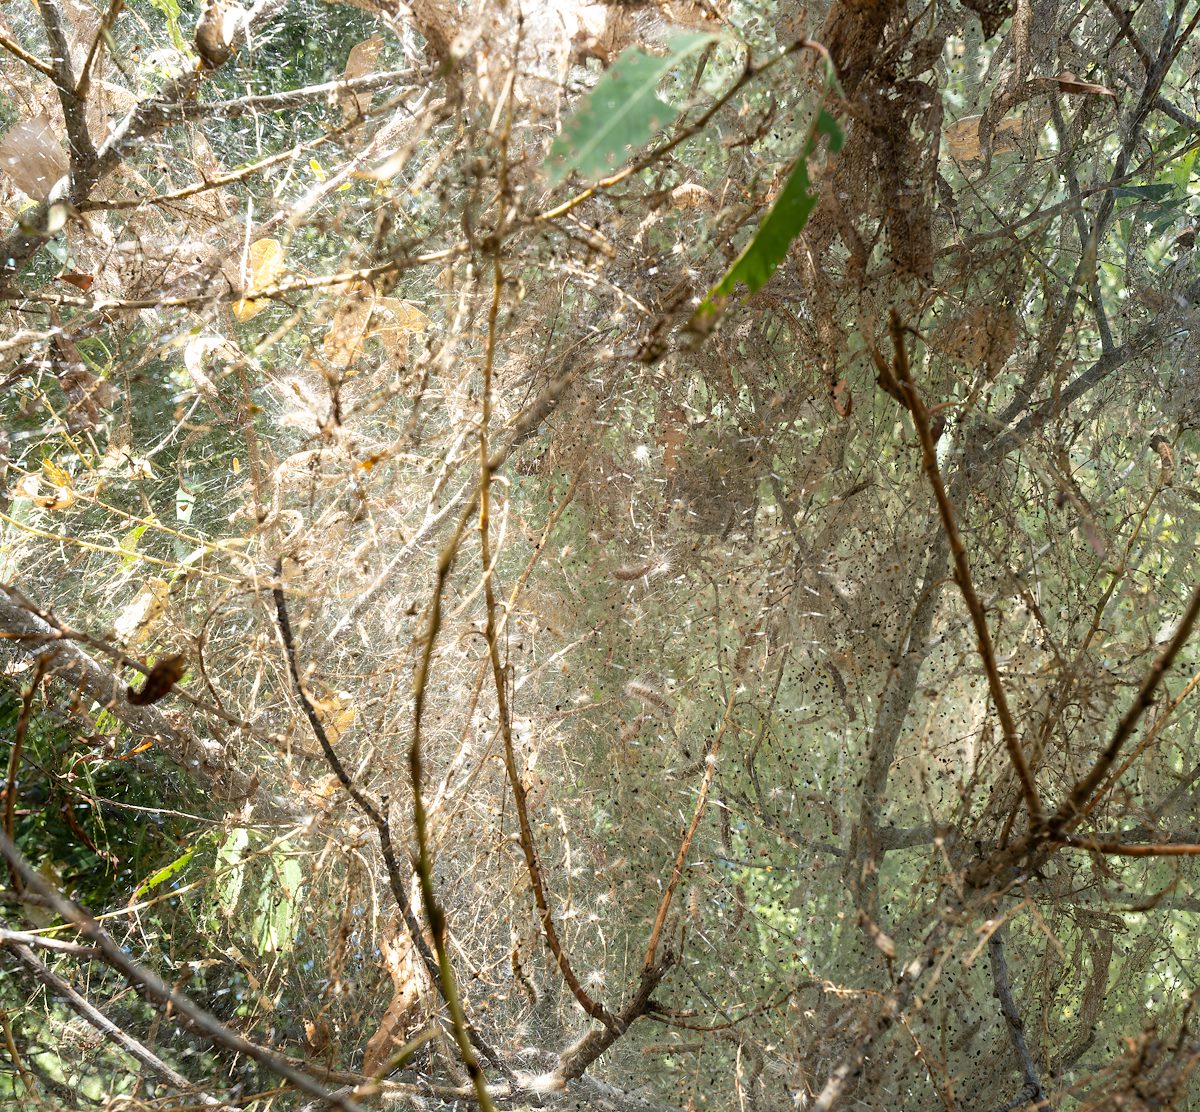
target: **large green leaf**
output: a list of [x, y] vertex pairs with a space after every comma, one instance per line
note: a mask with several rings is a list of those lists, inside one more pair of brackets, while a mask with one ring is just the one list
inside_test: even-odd
[[606, 176], [628, 159], [632, 151], [642, 146], [658, 131], [673, 120], [680, 110], [658, 98], [657, 89], [664, 76], [683, 60], [716, 40], [717, 36], [704, 33], [680, 33], [670, 37], [668, 53], [662, 56], [650, 55], [637, 48], [627, 48], [601, 78], [588, 96], [565, 121], [546, 161], [546, 171], [552, 183], [557, 183], [573, 170], [590, 179]]
[[727, 300], [742, 282], [751, 294], [764, 286], [782, 261], [790, 245], [803, 228], [816, 205], [819, 196], [812, 190], [807, 161], [816, 151], [821, 135], [829, 136], [829, 150], [834, 153], [841, 149], [845, 137], [832, 114], [822, 107], [811, 126], [800, 154], [781, 192], [746, 246], [693, 315], [690, 327], [700, 333], [708, 332], [719, 317]]

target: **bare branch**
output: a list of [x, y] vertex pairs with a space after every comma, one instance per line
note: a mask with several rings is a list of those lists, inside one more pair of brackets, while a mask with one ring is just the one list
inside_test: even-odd
[[1019, 1098], [1004, 1107], [1011, 1108], [1021, 1107], [1030, 1102], [1034, 1102], [1037, 1108], [1052, 1112], [1035, 1063], [1025, 1041], [1024, 1024], [1012, 994], [1003, 946], [1003, 927], [997, 927], [988, 940], [989, 957], [996, 997], [999, 1001], [1013, 1047], [1019, 1061], [1025, 1084]]
[[[182, 1093], [194, 1092], [197, 1086], [182, 1075], [112, 1021], [69, 984], [47, 967], [29, 948], [33, 944], [46, 946], [57, 941], [57, 946], [49, 947], [80, 956], [97, 957], [97, 951], [56, 940], [5, 929], [0, 932], [0, 940], [18, 959], [28, 972], [55, 995], [61, 998], [79, 1015], [113, 1043], [156, 1074], [166, 1079]], [[211, 1107], [225, 1109], [233, 1106], [201, 1091], [199, 1097], [202, 1103]]]
[[919, 435], [926, 472], [934, 491], [943, 527], [949, 542], [956, 569], [955, 580], [966, 603], [977, 638], [978, 651], [982, 661], [1010, 760], [1019, 778], [1033, 828], [1039, 827], [1044, 820], [1044, 811], [1020, 741], [1001, 678], [985, 610], [974, 588], [966, 549], [959, 532], [954, 511], [942, 480], [928, 412], [911, 376], [902, 329], [897, 313], [893, 308], [890, 319], [890, 328], [895, 354], [895, 374]]

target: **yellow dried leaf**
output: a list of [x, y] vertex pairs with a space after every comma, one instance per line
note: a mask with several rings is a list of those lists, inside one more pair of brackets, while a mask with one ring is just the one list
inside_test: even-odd
[[[351, 726], [356, 716], [356, 707], [350, 700], [349, 694], [344, 692], [336, 692], [323, 699], [310, 696], [311, 701], [318, 714], [330, 742], [336, 744]], [[334, 783], [329, 787], [329, 795], [338, 785], [334, 777]]]
[[410, 335], [424, 331], [429, 327], [431, 321], [424, 313], [409, 302], [396, 298], [379, 298], [376, 303], [375, 311], [371, 319], [370, 335], [378, 339], [384, 347], [391, 364], [402, 364], [407, 361]]
[[14, 497], [29, 499], [43, 509], [54, 510], [66, 509], [75, 504], [77, 497], [69, 472], [51, 460], [45, 460], [43, 464], [43, 474], [30, 473], [22, 477], [15, 486], [12, 493]]
[[427, 315], [406, 300], [386, 299], [386, 307], [392, 316], [393, 327], [401, 331], [410, 332], [421, 332], [426, 330], [431, 322]]
[[65, 468], [48, 458], [42, 461], [42, 471], [48, 483], [53, 486], [70, 489], [73, 485], [70, 473]]
[[374, 289], [369, 282], [359, 281], [352, 286], [343, 302], [338, 306], [323, 345], [324, 354], [329, 364], [335, 368], [344, 370], [357, 360], [361, 354], [376, 298]]
[[[248, 256], [246, 294], [254, 294], [275, 285], [286, 272], [284, 247], [277, 241], [268, 238], [258, 240], [250, 245]], [[269, 304], [269, 299], [257, 299], [253, 297], [244, 297], [233, 305], [233, 316], [241, 323], [252, 318]]]

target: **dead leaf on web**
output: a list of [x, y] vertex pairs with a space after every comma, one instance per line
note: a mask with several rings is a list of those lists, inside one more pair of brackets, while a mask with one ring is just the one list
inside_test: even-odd
[[45, 114], [39, 114], [28, 120], [19, 122], [7, 131], [0, 143], [0, 167], [20, 190], [35, 201], [45, 201], [58, 181], [69, 172], [69, 162], [64, 149], [55, 135], [52, 122]]
[[1115, 99], [1116, 95], [1114, 91], [1103, 85], [1081, 81], [1073, 72], [1064, 69], [1056, 77], [1037, 79], [1031, 83], [1052, 92], [1057, 92], [1067, 95], [1085, 95], [1106, 96]]
[[[284, 248], [277, 240], [267, 238], [257, 240], [250, 245], [248, 253], [246, 295], [253, 295], [275, 285], [286, 272]], [[233, 315], [238, 322], [247, 322], [269, 305], [269, 299], [244, 296], [233, 305]]]
[[[943, 138], [950, 155], [958, 161], [972, 161], [981, 157], [981, 147], [979, 135], [979, 125], [983, 115], [973, 115], [959, 119], [944, 130]], [[1017, 149], [1022, 126], [1021, 114], [1014, 114], [1001, 120], [993, 137], [992, 148], [993, 155]]]
[[30, 473], [24, 476], [16, 485], [13, 491], [14, 497], [29, 499], [42, 508], [49, 510], [62, 510], [71, 507], [77, 500], [71, 475], [63, 467], [48, 459], [43, 461], [42, 474]]
[[127, 689], [126, 697], [129, 703], [135, 706], [146, 706], [154, 704], [166, 696], [182, 677], [186, 668], [185, 658], [177, 653], [159, 658], [150, 670], [140, 689], [130, 685]]
[[199, 333], [190, 337], [184, 347], [184, 364], [198, 393], [211, 405], [215, 407], [224, 405], [218, 387], [205, 369], [205, 363], [210, 355], [217, 354], [227, 363], [232, 363], [241, 358], [242, 352], [232, 343], [223, 337], [206, 333]]
[[394, 365], [407, 363], [409, 348], [409, 339], [412, 334], [426, 331], [431, 323], [430, 318], [414, 305], [399, 298], [378, 298], [371, 320], [370, 335], [379, 339], [384, 348], [390, 363]]
[[[343, 76], [347, 81], [364, 76], [372, 72], [384, 46], [384, 39], [377, 34], [358, 43], [350, 50]], [[338, 103], [342, 109], [343, 125], [351, 123], [365, 115], [370, 105], [372, 95], [371, 91], [355, 92], [340, 91], [336, 94]]]
[[393, 981], [393, 997], [380, 1020], [379, 1026], [368, 1042], [361, 1068], [363, 1073], [371, 1075], [384, 1069], [393, 1050], [404, 1042], [408, 1026], [414, 1021], [420, 1002], [420, 980], [411, 939], [394, 920], [380, 936], [380, 949], [384, 965]]
[[326, 360], [334, 369], [345, 370], [361, 356], [368, 326], [376, 300], [375, 290], [368, 281], [360, 281], [351, 286], [335, 313], [323, 344], [323, 349]]
[[[310, 693], [310, 700], [320, 719], [331, 744], [336, 744], [351, 726], [356, 718], [356, 708], [348, 692], [332, 692], [325, 698], [319, 698]], [[329, 790], [330, 795], [338, 785], [336, 777]]]

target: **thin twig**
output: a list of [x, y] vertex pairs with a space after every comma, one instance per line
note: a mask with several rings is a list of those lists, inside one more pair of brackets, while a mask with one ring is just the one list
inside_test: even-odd
[[[466, 1021], [459, 1004], [443, 936], [440, 947], [428, 901], [426, 906], [435, 940], [436, 956], [431, 952], [408, 895], [406, 882], [401, 873], [393, 842], [388, 818], [357, 785], [340, 760], [304, 688], [300, 673], [294, 639], [282, 584], [282, 559], [276, 562], [273, 593], [280, 632], [294, 689], [327, 762], [348, 794], [376, 829], [391, 889], [414, 945], [420, 955], [433, 982], [438, 985], [458, 1031], [461, 1035], [460, 1050], [465, 1046], [464, 1063], [473, 1077], [481, 1072], [471, 1047], [475, 1046], [493, 1064], [500, 1066], [501, 1060]], [[480, 1103], [485, 1109], [491, 1106], [485, 1090]]]
[[977, 645], [1010, 760], [1019, 778], [1033, 828], [1041, 826], [1044, 820], [1044, 810], [1019, 739], [1000, 674], [985, 610], [974, 587], [966, 549], [957, 525], [954, 511], [941, 476], [927, 408], [912, 378], [899, 316], [893, 308], [890, 319], [890, 331], [895, 353], [895, 375], [899, 385], [893, 396], [902, 397], [913, 418], [921, 443], [926, 472], [933, 488], [944, 530], [948, 540], [955, 566], [955, 580], [967, 606], [977, 638]]
[[618, 1018], [602, 1003], [592, 997], [580, 982], [555, 927], [529, 818], [527, 794], [516, 758], [505, 668], [500, 653], [498, 613], [490, 535], [491, 490], [493, 477], [489, 436], [493, 404], [492, 394], [497, 340], [497, 326], [504, 288], [503, 233], [508, 206], [508, 144], [511, 136], [514, 80], [511, 76], [506, 85], [504, 121], [499, 138], [496, 231], [492, 263], [493, 283], [487, 318], [487, 336], [484, 356], [479, 437], [479, 531], [485, 606], [485, 633], [496, 697], [505, 768], [517, 815], [520, 841], [544, 939], [567, 986], [585, 1013], [612, 1029], [618, 1029]]
[[[31, 951], [30, 945], [56, 943], [52, 948], [70, 952], [71, 944], [15, 931], [4, 930], [0, 936], [30, 974], [43, 984], [50, 992], [64, 1000], [72, 1010], [116, 1045], [156, 1074], [164, 1078], [183, 1093], [195, 1091], [196, 1084], [182, 1075], [112, 1021], [69, 984], [50, 969]], [[226, 1108], [233, 1106], [206, 1093], [201, 1093], [200, 1098], [204, 1104], [215, 1107]], [[76, 946], [77, 956], [98, 957], [97, 952], [89, 948]]]
[[27, 65], [53, 80], [57, 77], [54, 68], [48, 63], [38, 58], [27, 51], [17, 42], [0, 30], [0, 47], [6, 50]]
[[[1038, 1107], [1050, 1112], [1051, 1107], [1024, 1037], [1024, 1023], [1012, 994], [1003, 947], [1003, 928], [997, 928], [988, 939], [989, 958], [995, 990], [1013, 1047], [1017, 1055], [1025, 1084], [1022, 1093], [1025, 1102], [1037, 1102]], [[1022, 1102], [1011, 1106], [1020, 1108]]]
[[1111, 740], [1087, 774], [1079, 779], [1050, 822], [1049, 829], [1056, 834], [1068, 831], [1082, 819], [1086, 804], [1115, 761], [1122, 747], [1132, 734], [1140, 718], [1153, 703], [1158, 686], [1189, 638], [1200, 612], [1200, 584], [1193, 591], [1189, 604], [1170, 641], [1144, 677], [1133, 702], [1122, 717]]

